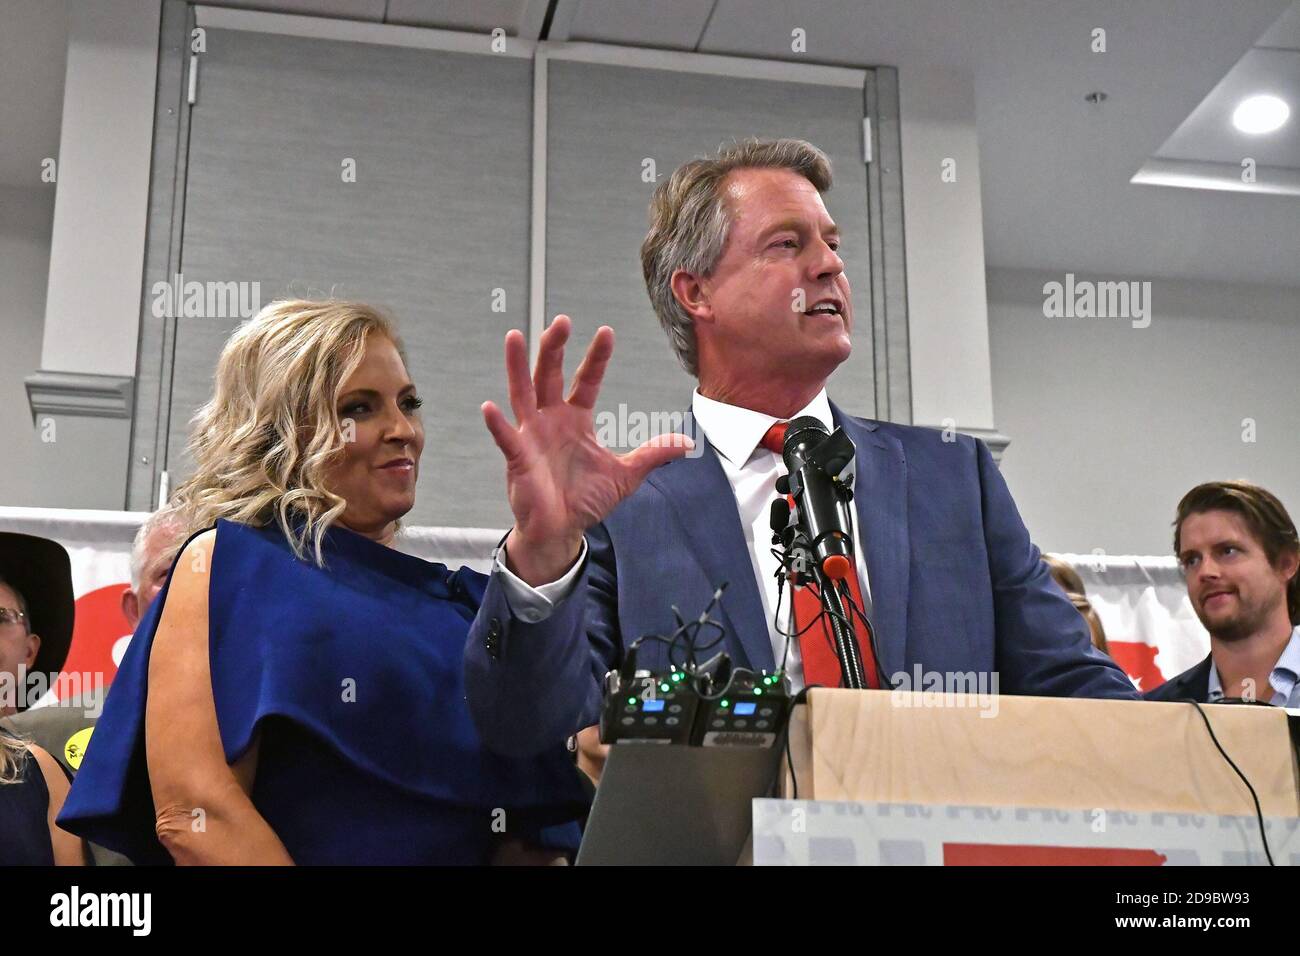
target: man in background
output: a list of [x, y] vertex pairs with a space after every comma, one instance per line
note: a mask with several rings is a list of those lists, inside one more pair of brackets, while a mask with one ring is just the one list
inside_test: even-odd
[[1204, 704], [1236, 699], [1290, 707], [1300, 706], [1300, 549], [1296, 526], [1279, 500], [1267, 490], [1244, 481], [1202, 483], [1187, 493], [1177, 507], [1174, 544], [1195, 613], [1210, 634], [1211, 652], [1206, 659], [1144, 695], [1150, 700], [1171, 701], [1191, 699]]
[[27, 674], [42, 673], [45, 687], [51, 685], [67, 657], [72, 638], [75, 606], [69, 558], [65, 549], [53, 540], [12, 532], [0, 532], [0, 718], [24, 711], [30, 704]]
[[131, 587], [121, 594], [121, 610], [133, 632], [166, 582], [172, 564], [183, 543], [184, 528], [170, 509], [162, 508], [149, 516], [135, 535], [130, 559]]
[[[4, 722], [8, 728], [44, 748], [58, 760], [70, 777], [75, 775], [90, 739], [108, 691], [100, 685], [87, 690], [82, 696], [25, 711]], [[121, 595], [121, 610], [133, 632], [165, 583], [176, 555], [184, 542], [184, 528], [169, 509], [163, 508], [147, 517], [135, 536], [130, 557], [131, 585]], [[91, 855], [97, 865], [128, 865], [126, 857], [90, 843]], [[73, 593], [69, 568], [66, 589], [68, 605], [67, 639], [62, 646], [65, 658], [71, 640]], [[7, 604], [5, 589], [0, 586], [0, 605]], [[69, 563], [64, 551], [63, 564]]]

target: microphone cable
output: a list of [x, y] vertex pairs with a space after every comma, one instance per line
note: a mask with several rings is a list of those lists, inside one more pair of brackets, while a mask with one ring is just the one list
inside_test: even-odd
[[1216, 736], [1207, 715], [1199, 702], [1192, 698], [1188, 697], [1179, 700], [1192, 704], [1202, 718], [1212, 741], [1224, 759], [1246, 786], [1253, 800], [1258, 827], [1265, 855], [1269, 866], [1275, 866], [1268, 842], [1260, 801], [1254, 788], [1248, 779], [1223, 748]]

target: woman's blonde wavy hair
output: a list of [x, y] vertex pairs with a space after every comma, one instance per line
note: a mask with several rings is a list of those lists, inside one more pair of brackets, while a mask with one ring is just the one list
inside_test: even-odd
[[27, 741], [0, 727], [0, 785], [15, 783], [22, 779], [24, 762], [31, 757]]
[[188, 448], [196, 469], [174, 493], [167, 507], [175, 509], [188, 535], [213, 526], [218, 518], [259, 526], [276, 520], [298, 558], [311, 552], [317, 565], [323, 565], [322, 542], [327, 529], [342, 515], [347, 502], [325, 486], [326, 473], [345, 448], [344, 428], [336, 407], [341, 388], [363, 359], [368, 338], [374, 333], [391, 340], [406, 360], [392, 321], [370, 305], [346, 301], [281, 300], [269, 304], [228, 339], [217, 364], [214, 395], [193, 417]]

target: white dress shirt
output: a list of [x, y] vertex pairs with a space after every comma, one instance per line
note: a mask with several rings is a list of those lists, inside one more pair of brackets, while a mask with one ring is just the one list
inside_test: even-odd
[[504, 560], [504, 544], [493, 553], [493, 574], [499, 575], [508, 605], [515, 616], [528, 623], [537, 623], [549, 617], [557, 604], [567, 598], [574, 588], [586, 558], [588, 546], [584, 537], [581, 543], [579, 556], [565, 575], [556, 581], [534, 588], [510, 571]]
[[[1276, 706], [1290, 708], [1300, 707], [1300, 625], [1293, 629], [1289, 640], [1269, 676], [1269, 683], [1272, 694], [1266, 701], [1262, 693], [1257, 693], [1257, 700]], [[1207, 699], [1210, 704], [1222, 701], [1225, 695], [1217, 668], [1212, 659], [1208, 677]]]
[[[771, 504], [778, 496], [774, 488], [777, 478], [788, 473], [780, 456], [761, 446], [762, 437], [773, 424], [782, 420], [762, 413], [708, 399], [695, 390], [691, 415], [714, 449], [733, 493], [759, 593], [777, 667], [783, 659], [794, 693], [803, 688], [803, 668], [797, 640], [791, 640], [786, 653], [787, 636], [778, 632], [774, 618], [778, 597], [777, 570], [780, 562], [772, 552], [770, 518]], [[579, 558], [561, 580], [536, 588], [532, 588], [507, 569], [499, 553], [494, 561], [494, 574], [499, 574], [512, 612], [531, 624], [549, 617], [555, 605], [569, 596], [586, 556], [585, 539]], [[851, 533], [855, 544], [855, 562], [867, 617], [871, 615], [871, 596], [862, 540], [858, 534], [856, 508], [849, 508]], [[792, 418], [814, 416], [830, 430], [835, 428], [827, 395], [824, 389]], [[781, 630], [793, 634], [792, 590], [787, 582], [781, 595]]]
[[[795, 693], [803, 687], [803, 668], [797, 640], [791, 640], [786, 654], [787, 637], [778, 631], [773, 620], [778, 598], [777, 570], [780, 562], [772, 553], [770, 517], [771, 504], [778, 496], [774, 488], [777, 478], [788, 473], [781, 456], [761, 446], [762, 437], [772, 425], [782, 419], [708, 399], [695, 390], [692, 403], [692, 416], [715, 450], [734, 495], [761, 600], [776, 663], [779, 667], [785, 654], [785, 667]], [[850, 530], [855, 546], [855, 561], [866, 615], [870, 618], [871, 600], [863, 543], [858, 534], [856, 509], [850, 507]], [[823, 389], [807, 406], [791, 417], [814, 416], [831, 431], [835, 428], [827, 395]], [[781, 630], [794, 634], [792, 590], [787, 581], [781, 596]]]

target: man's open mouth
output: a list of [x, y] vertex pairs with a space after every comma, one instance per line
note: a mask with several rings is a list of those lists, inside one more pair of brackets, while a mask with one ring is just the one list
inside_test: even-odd
[[843, 316], [843, 305], [839, 300], [833, 299], [821, 299], [814, 303], [804, 314], [809, 315]]

